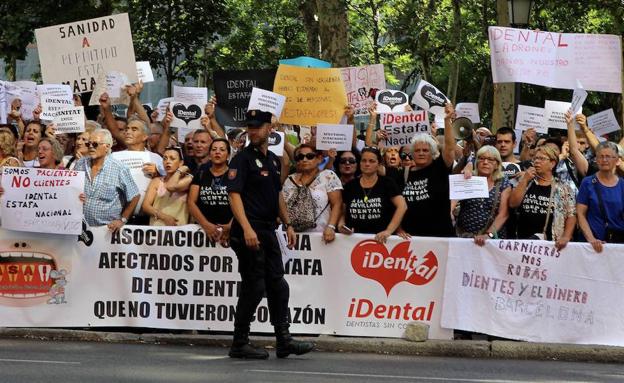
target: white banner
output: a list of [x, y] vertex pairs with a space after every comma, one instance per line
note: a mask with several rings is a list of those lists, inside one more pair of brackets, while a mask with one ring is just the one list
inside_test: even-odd
[[37, 85], [37, 92], [40, 99], [42, 110], [40, 117], [43, 120], [52, 121], [56, 115], [56, 112], [63, 109], [74, 107], [73, 95], [69, 85], [59, 84], [45, 84], [43, 85]]
[[[65, 240], [63, 247], [54, 242], [44, 242], [35, 247], [52, 258], [52, 262], [66, 270], [64, 281], [64, 305], [49, 304], [47, 299], [10, 299], [1, 295], [13, 287], [6, 287], [6, 278], [0, 280], [0, 304], [3, 314], [0, 318], [0, 326], [23, 327], [33, 326], [48, 327], [124, 326], [231, 331], [240, 283], [236, 257], [232, 251], [211, 243], [197, 225], [178, 227], [152, 227], [124, 226], [119, 234], [112, 235], [106, 227], [92, 228], [82, 236], [82, 241], [76, 244], [75, 237]], [[430, 339], [452, 339], [452, 331], [440, 328], [441, 299], [448, 244], [446, 239], [414, 239], [410, 242], [394, 237], [385, 246], [371, 240], [366, 235], [341, 236], [329, 245], [323, 244], [321, 234], [298, 234], [293, 258], [285, 262], [286, 277], [290, 286], [290, 313], [291, 331], [295, 333], [388, 337], [402, 337], [406, 325], [414, 320], [430, 324]], [[272, 332], [266, 302], [264, 298], [258, 309], [251, 331]], [[6, 232], [0, 231], [0, 251], [22, 241], [31, 244], [30, 239], [22, 239], [21, 232], [4, 245], [2, 238]], [[19, 282], [23, 273], [20, 267], [16, 272]], [[42, 294], [50, 286], [42, 286]], [[33, 284], [39, 281], [36, 275]]]
[[45, 83], [61, 83], [70, 85], [74, 93], [93, 91], [99, 74], [115, 71], [123, 72], [133, 84], [137, 81], [137, 74], [135, 57], [129, 21], [127, 13], [123, 13], [94, 19], [80, 21], [37, 29], [35, 31], [43, 81]]
[[413, 136], [418, 133], [429, 133], [429, 126], [428, 115], [426, 111], [421, 110], [419, 111], [396, 113], [384, 113], [380, 114], [381, 129], [385, 130], [388, 135], [386, 142], [386, 146], [402, 146], [411, 144]]
[[551, 241], [490, 240], [483, 248], [461, 240], [451, 240], [450, 245], [445, 287], [442, 326], [522, 340], [542, 342], [613, 345], [624, 346], [623, 310], [620, 303], [624, 294], [624, 275], [621, 261], [622, 245], [606, 245], [602, 253], [597, 255], [588, 243], [570, 243], [561, 252], [556, 250]]
[[83, 206], [78, 197], [84, 191], [84, 172], [67, 170], [3, 167], [1, 181], [3, 189], [1, 214], [2, 218], [2, 227], [6, 229], [44, 233], [67, 234], [80, 234], [82, 228]]
[[595, 34], [573, 34], [526, 30], [500, 27], [489, 27], [489, 38], [493, 83], [521, 82], [550, 87], [568, 89], [576, 89], [578, 79], [586, 90], [622, 93], [622, 52], [620, 36]]
[[374, 100], [373, 92], [386, 88], [386, 84], [383, 64], [375, 64], [371, 65], [358, 67], [350, 67], [340, 68], [341, 75], [343, 80], [347, 96], [348, 104], [353, 108], [356, 115], [368, 115], [368, 109]]

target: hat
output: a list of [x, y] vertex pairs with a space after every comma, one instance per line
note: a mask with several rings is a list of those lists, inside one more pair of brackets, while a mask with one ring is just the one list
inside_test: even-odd
[[272, 115], [270, 112], [266, 112], [258, 110], [248, 110], [246, 114], [246, 120], [245, 122], [248, 127], [257, 128], [261, 126], [266, 123], [270, 124], [272, 119]]

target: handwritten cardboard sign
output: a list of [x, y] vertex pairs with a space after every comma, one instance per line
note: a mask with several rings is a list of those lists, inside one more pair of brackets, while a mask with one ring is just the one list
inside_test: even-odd
[[322, 123], [338, 123], [342, 118], [347, 102], [343, 81], [339, 69], [329, 69], [307, 68], [285, 65], [279, 65], [276, 76], [273, 91], [287, 97], [280, 121], [285, 124], [306, 125], [314, 125]]
[[137, 70], [128, 14], [124, 13], [87, 20], [80, 21], [37, 29], [35, 31], [43, 81], [45, 83], [61, 83], [70, 85], [74, 93], [88, 92], [94, 89], [99, 74], [114, 71], [118, 71], [125, 74], [132, 83], [137, 82]]
[[510, 82], [522, 82], [556, 88], [573, 89], [577, 88], [577, 81], [581, 82], [586, 90], [622, 93], [622, 49], [620, 36], [597, 34], [574, 34], [527, 30], [499, 27], [489, 27], [489, 38], [493, 83]]
[[386, 84], [383, 64], [375, 64], [366, 66], [340, 68], [341, 73], [347, 95], [348, 104], [353, 108], [356, 116], [369, 114], [368, 109], [374, 100], [374, 96], [379, 89], [386, 89]]
[[411, 144], [415, 134], [420, 133], [428, 133], [430, 129], [427, 113], [426, 111], [421, 110], [419, 111], [397, 113], [382, 113], [380, 116], [380, 128], [386, 131], [388, 135], [386, 142], [386, 146], [402, 146]]
[[318, 124], [316, 134], [316, 148], [319, 150], [324, 150], [335, 149], [339, 151], [351, 150], [353, 137], [353, 125], [331, 124]]
[[72, 234], [79, 235], [82, 231], [83, 207], [78, 195], [84, 191], [84, 172], [65, 170], [3, 167], [2, 172], [2, 186], [4, 190], [1, 209], [2, 217], [2, 227], [8, 229], [22, 231], [63, 234]]

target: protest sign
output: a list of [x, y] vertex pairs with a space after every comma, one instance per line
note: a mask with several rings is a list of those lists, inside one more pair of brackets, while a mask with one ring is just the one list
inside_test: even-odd
[[450, 241], [442, 313], [442, 327], [482, 333], [514, 339], [537, 342], [616, 345], [624, 345], [624, 329], [621, 325], [620, 301], [624, 291], [623, 274], [617, 271], [621, 270], [621, 245], [606, 245], [599, 255], [588, 244], [571, 242], [562, 250], [557, 250], [553, 241], [499, 240], [488, 240], [484, 247], [461, 241]]
[[574, 34], [527, 30], [493, 26], [489, 28], [489, 38], [493, 83], [522, 82], [556, 88], [573, 89], [577, 88], [577, 81], [581, 82], [586, 90], [622, 93], [622, 52], [620, 36], [595, 34]]
[[587, 97], [588, 93], [583, 89], [579, 87], [574, 89], [571, 105], [572, 115], [575, 116], [580, 113], [581, 113], [583, 103], [584, 103]]
[[158, 113], [157, 122], [162, 122], [166, 115], [167, 109], [170, 105], [170, 104], [173, 100], [173, 96], [168, 98], [164, 98], [159, 100], [157, 107]]
[[417, 86], [417, 88], [412, 99], [412, 103], [427, 111], [439, 116], [444, 116], [445, 114], [444, 109], [447, 102], [449, 102], [448, 98], [433, 85], [424, 80], [420, 80]]
[[125, 74], [132, 84], [137, 82], [137, 74], [135, 57], [129, 21], [127, 13], [119, 14], [37, 29], [35, 31], [43, 81], [45, 83], [61, 83], [70, 85], [74, 93], [88, 92], [94, 90], [98, 75], [112, 71], [118, 71]]
[[245, 127], [245, 115], [253, 87], [272, 90], [275, 78], [276, 69], [267, 69], [265, 70], [219, 71], [214, 72], [213, 79], [215, 95], [217, 99], [217, 103], [215, 111], [217, 119], [222, 126], [227, 127]]
[[397, 112], [402, 112], [406, 111], [406, 107], [408, 104], [408, 96], [403, 92], [395, 90], [386, 89], [377, 91], [375, 98], [375, 101], [377, 105], [376, 110], [378, 113]]
[[[544, 108], [534, 107], [523, 105], [518, 105], [517, 114], [515, 124], [515, 129], [523, 131], [528, 129], [533, 128], [539, 133], [547, 133], [547, 127], [543, 127], [542, 124], [544, 117]], [[517, 140], [518, 142], [521, 140]]]
[[171, 104], [171, 110], [173, 114], [173, 119], [171, 123], [172, 127], [178, 128], [178, 136], [179, 142], [183, 142], [185, 135], [194, 130], [202, 129], [201, 118], [204, 115], [203, 110], [199, 105], [192, 103], [179, 102], [175, 99]]
[[101, 97], [105, 92], [108, 95], [110, 104], [115, 105], [129, 105], [130, 99], [125, 87], [130, 84], [127, 76], [123, 73], [116, 71], [111, 71], [104, 73], [99, 73], [97, 78], [95, 87], [92, 92], [89, 102], [89, 106], [97, 106]]
[[132, 177], [136, 184], [141, 195], [140, 200], [134, 212], [135, 215], [139, 214], [145, 195], [147, 189], [151, 180], [152, 179], [144, 174], [143, 170], [143, 166], [151, 161], [149, 151], [136, 151], [124, 150], [111, 153], [111, 156], [115, 159], [123, 163], [130, 171]]
[[300, 56], [300, 57], [288, 59], [280, 59], [279, 64], [303, 67], [314, 68], [331, 68], [331, 63], [315, 58], [304, 56]]
[[39, 105], [39, 98], [37, 95], [37, 84], [32, 81], [18, 81], [14, 82], [5, 82], [6, 102], [5, 106], [7, 114], [11, 112], [11, 106], [14, 100], [18, 99], [21, 101], [21, 105], [20, 109], [21, 115], [24, 120], [29, 120], [33, 119], [33, 110]]
[[24, 231], [63, 234], [80, 234], [82, 230], [83, 206], [79, 199], [79, 195], [84, 191], [84, 172], [68, 170], [41, 169], [37, 168], [23, 168], [3, 167], [2, 172], [2, 186], [4, 190], [2, 197], [2, 227], [6, 229]]
[[597, 136], [601, 136], [612, 132], [619, 131], [620, 127], [615, 116], [613, 109], [609, 109], [604, 111], [603, 111], [587, 117], [587, 124]]
[[42, 85], [37, 85], [37, 93], [40, 99], [42, 110], [40, 117], [42, 120], [51, 121], [53, 120], [57, 112], [63, 109], [72, 107], [74, 106], [73, 95], [69, 85], [57, 84], [46, 84]]
[[153, 82], [154, 81], [154, 77], [152, 69], [150, 65], [149, 61], [138, 61], [140, 62], [136, 62], [138, 80], [142, 82], [143, 83]]
[[[541, 125], [543, 129], [549, 129], [547, 128], [566, 130], [567, 128], [567, 124], [565, 118], [565, 114], [570, 108], [571, 104], [567, 102], [545, 100], [544, 115]], [[581, 109], [579, 112], [582, 112], [582, 106]]]
[[346, 89], [348, 103], [354, 110], [356, 116], [369, 114], [368, 110], [369, 106], [373, 103], [376, 92], [381, 89], [386, 89], [386, 84], [383, 64], [376, 64], [372, 65], [357, 67], [350, 67], [340, 68], [341, 74]]
[[276, 75], [273, 91], [287, 97], [280, 121], [285, 124], [306, 125], [315, 125], [321, 123], [338, 123], [342, 118], [347, 102], [344, 86], [339, 69], [329, 69], [307, 68], [285, 65], [280, 65]]
[[72, 133], [79, 133], [85, 131], [85, 121], [84, 106], [71, 107], [57, 111], [53, 120], [53, 122], [56, 126], [55, 134]]
[[458, 103], [455, 107], [456, 114], [458, 118], [461, 117], [465, 117], [471, 120], [472, 123], [475, 124], [480, 122], [480, 118], [479, 107], [478, 103]]
[[248, 107], [247, 110], [259, 110], [272, 113], [279, 121], [283, 108], [286, 97], [282, 95], [262, 89], [254, 87], [252, 91]]
[[488, 198], [489, 194], [487, 181], [487, 177], [472, 176], [471, 178], [466, 179], [463, 174], [455, 174], [453, 175], [449, 175], [449, 198], [452, 200], [460, 200], [474, 198]]
[[205, 106], [208, 102], [208, 93], [207, 88], [203, 87], [183, 87], [174, 85], [173, 97], [176, 102], [197, 104], [203, 110]]
[[342, 151], [351, 150], [353, 137], [353, 125], [329, 124], [318, 124], [316, 131], [316, 148], [319, 150], [325, 150], [334, 149], [338, 151]]
[[396, 113], [384, 113], [380, 114], [380, 129], [384, 130], [387, 133], [386, 146], [402, 146], [411, 144], [413, 136], [418, 133], [429, 133], [429, 125], [428, 116], [426, 111], [421, 110], [419, 111]]

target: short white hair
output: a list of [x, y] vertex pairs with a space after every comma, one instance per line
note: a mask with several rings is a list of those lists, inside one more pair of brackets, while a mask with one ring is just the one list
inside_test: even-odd
[[439, 157], [440, 153], [437, 140], [433, 138], [430, 134], [426, 133], [418, 133], [413, 136], [411, 148], [411, 153], [415, 152], [414, 151], [414, 146], [418, 143], [425, 143], [430, 147], [430, 151], [434, 160]]
[[96, 129], [91, 133], [91, 137], [93, 137], [93, 135], [99, 135], [102, 139], [102, 143], [106, 144], [109, 146], [108, 151], [109, 155], [112, 152], [113, 140], [112, 136], [109, 130], [105, 129]]

